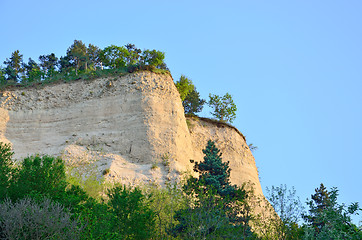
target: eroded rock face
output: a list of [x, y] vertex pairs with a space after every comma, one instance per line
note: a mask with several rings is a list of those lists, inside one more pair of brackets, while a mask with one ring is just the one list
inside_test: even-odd
[[244, 136], [239, 131], [232, 127], [230, 127], [225, 124], [216, 123], [207, 119], [191, 118], [187, 118], [187, 123], [189, 127], [192, 141], [194, 156], [196, 161], [202, 161], [204, 156], [202, 151], [205, 147], [208, 140], [212, 140], [220, 150], [223, 161], [229, 161], [229, 166], [231, 170], [230, 175], [231, 183], [240, 186], [244, 183], [250, 183], [254, 188], [256, 195], [263, 195], [254, 158], [247, 144]]
[[0, 141], [11, 143], [17, 159], [21, 159], [31, 154], [40, 153], [52, 155], [62, 155], [69, 165], [80, 167], [88, 164], [94, 167], [96, 174], [118, 182], [127, 183], [152, 181], [160, 183], [177, 178], [185, 172], [192, 172], [191, 160], [200, 161], [204, 158], [202, 151], [209, 139], [214, 140], [223, 154], [223, 161], [230, 161], [231, 175], [231, 183], [239, 185], [249, 181], [253, 184], [257, 194], [262, 194], [254, 159], [242, 135], [235, 129], [224, 125], [216, 124], [198, 118], [185, 118], [179, 94], [170, 75], [147, 72], [140, 72], [117, 77], [104, 78], [91, 81], [84, 81], [53, 85], [43, 87], [2, 92], [0, 99]]

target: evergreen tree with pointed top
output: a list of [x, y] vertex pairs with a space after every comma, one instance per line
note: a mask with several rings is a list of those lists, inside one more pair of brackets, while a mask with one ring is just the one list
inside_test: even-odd
[[311, 214], [307, 215], [304, 215], [303, 217], [307, 223], [311, 224], [317, 232], [326, 224], [318, 217], [331, 205], [331, 201], [330, 196], [331, 194], [322, 183], [321, 183], [319, 188], [315, 188], [315, 194], [311, 195], [312, 200], [308, 203], [310, 207], [309, 213]]
[[312, 200], [307, 203], [310, 209], [308, 215], [303, 216], [307, 224], [304, 227], [304, 239], [318, 239], [362, 239], [362, 231], [352, 222], [351, 215], [358, 215], [362, 209], [359, 206], [358, 202], [353, 203], [347, 207], [345, 204], [340, 204], [337, 202], [338, 192], [337, 188], [332, 188], [329, 192], [322, 183], [319, 188], [315, 189], [315, 194], [311, 195]]
[[256, 235], [251, 230], [249, 223], [249, 218], [243, 218], [244, 210], [247, 206], [246, 199], [246, 192], [243, 188], [239, 188], [235, 185], [231, 185], [230, 180], [230, 173], [229, 162], [222, 162], [221, 154], [220, 150], [216, 147], [214, 142], [210, 140], [203, 152], [205, 154], [203, 162], [195, 162], [194, 171], [199, 173], [199, 178], [190, 177], [182, 188], [186, 194], [190, 205], [187, 208], [176, 211], [175, 218], [178, 222], [172, 230], [173, 235], [186, 239], [256, 239]]
[[223, 197], [230, 196], [228, 197], [233, 197], [237, 188], [236, 185], [231, 185], [230, 180], [230, 173], [229, 162], [222, 162], [222, 157], [221, 159], [222, 154], [213, 141], [209, 140], [206, 147], [203, 151], [204, 155], [205, 154], [203, 162], [196, 162], [194, 167], [194, 171], [200, 173], [200, 176], [198, 180], [200, 184], [203, 184], [206, 188], [210, 187], [214, 188], [219, 195]]
[[19, 53], [21, 52], [18, 50], [17, 50], [13, 52], [10, 58], [11, 59], [6, 59], [6, 61], [4, 61], [5, 66], [6, 64], [5, 71], [7, 77], [6, 79], [8, 83], [16, 83], [19, 81], [20, 77], [20, 75], [19, 74], [23, 72], [23, 55]]

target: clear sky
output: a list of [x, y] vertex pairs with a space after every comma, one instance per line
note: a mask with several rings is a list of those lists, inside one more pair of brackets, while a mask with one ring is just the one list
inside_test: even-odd
[[[260, 148], [254, 154], [259, 171], [262, 187], [284, 184], [295, 187], [303, 203], [322, 182], [329, 188], [335, 185], [340, 191], [340, 202], [362, 202], [362, 2], [358, 0], [340, 1], [333, 0], [275, 1], [227, 1], [173, 1], [169, 0], [159, 1], [107, 1], [77, 0], [55, 1], [0, 0], [0, 59], [2, 63], [15, 50], [19, 49], [26, 60], [30, 57], [37, 59], [39, 55], [54, 53], [59, 57], [65, 55], [66, 49], [77, 39], [103, 48], [112, 44], [121, 45], [132, 43], [142, 49], [157, 49], [166, 53], [166, 61], [176, 81], [182, 73], [192, 79], [202, 97], [207, 99], [209, 93], [222, 95], [229, 92], [233, 97], [238, 109], [234, 124], [246, 137], [248, 143], [252, 143]], [[210, 116], [206, 108], [201, 116]]]

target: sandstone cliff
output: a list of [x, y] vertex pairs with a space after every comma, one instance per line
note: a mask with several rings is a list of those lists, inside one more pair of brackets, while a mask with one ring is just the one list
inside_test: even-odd
[[203, 157], [202, 151], [209, 139], [214, 140], [223, 154], [223, 161], [230, 161], [231, 175], [231, 182], [240, 185], [250, 181], [254, 186], [256, 194], [263, 196], [254, 159], [243, 136], [235, 129], [223, 124], [217, 124], [205, 119], [193, 118], [185, 118], [181, 101], [177, 90], [170, 75], [147, 72], [139, 72], [122, 76], [105, 78], [89, 81], [74, 82], [34, 88], [3, 91], [0, 96], [0, 141], [11, 143], [17, 160], [30, 154], [41, 153], [55, 155], [62, 155], [69, 165], [77, 167], [92, 165], [99, 176], [105, 175], [107, 179], [123, 183], [144, 182], [155, 182], [162, 183], [168, 180], [176, 179], [185, 172], [193, 172], [190, 160], [201, 161]]

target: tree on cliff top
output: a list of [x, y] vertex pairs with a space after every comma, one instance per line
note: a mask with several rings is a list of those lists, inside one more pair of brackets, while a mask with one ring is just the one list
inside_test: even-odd
[[23, 72], [23, 56], [24, 55], [20, 54], [19, 50], [17, 50], [13, 52], [10, 58], [11, 59], [6, 59], [6, 61], [4, 61], [5, 66], [6, 64], [5, 70], [6, 78], [7, 82], [13, 83], [17, 83], [20, 78], [19, 74]]
[[190, 79], [183, 75], [182, 74], [180, 78], [175, 84], [176, 86], [181, 98], [184, 109], [185, 114], [189, 114], [194, 115], [198, 112], [201, 112], [204, 104], [205, 100], [200, 98], [200, 95], [196, 88]]
[[82, 67], [84, 66], [85, 69], [87, 69], [87, 64], [86, 66], [87, 60], [87, 48], [85, 44], [80, 40], [74, 40], [74, 43], [68, 48], [67, 53], [67, 57], [70, 62], [74, 66], [76, 71], [76, 75], [78, 74], [78, 70]]
[[235, 118], [236, 118], [236, 114], [237, 108], [233, 100], [231, 95], [228, 93], [221, 97], [217, 95], [210, 94], [208, 104], [212, 109], [213, 107], [214, 111], [210, 113], [220, 121], [223, 122], [228, 122], [232, 123]]

